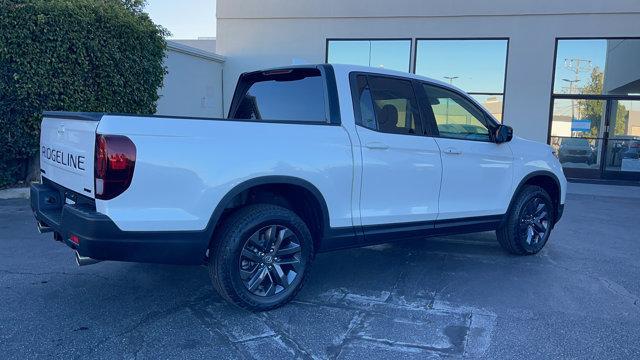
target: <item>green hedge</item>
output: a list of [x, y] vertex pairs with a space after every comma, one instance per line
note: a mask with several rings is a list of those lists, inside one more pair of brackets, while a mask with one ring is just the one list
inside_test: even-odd
[[144, 0], [0, 0], [0, 188], [24, 180], [27, 168], [26, 163], [37, 154], [41, 113], [46, 110], [145, 113], [155, 113], [158, 91], [166, 71], [163, 65], [166, 30], [154, 24], [143, 10]]

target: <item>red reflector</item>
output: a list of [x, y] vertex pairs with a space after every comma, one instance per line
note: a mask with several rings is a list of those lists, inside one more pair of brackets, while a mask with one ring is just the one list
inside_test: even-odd
[[74, 244], [79, 245], [80, 240], [78, 236], [72, 234], [71, 236], [70, 234], [69, 240], [74, 243]]

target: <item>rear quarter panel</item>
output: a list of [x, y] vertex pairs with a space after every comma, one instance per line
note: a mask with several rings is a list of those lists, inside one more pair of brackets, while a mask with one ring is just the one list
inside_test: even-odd
[[289, 176], [306, 180], [317, 188], [323, 196], [329, 210], [331, 227], [352, 226], [351, 203], [353, 180], [353, 156], [348, 134], [342, 126], [171, 118], [120, 116], [107, 115], [103, 118], [97, 129], [98, 133], [128, 136], [136, 144], [137, 156], [132, 184], [124, 193], [112, 200], [96, 200], [96, 209], [108, 216], [124, 231], [173, 231], [205, 229], [216, 206], [227, 193], [242, 182], [262, 176]]

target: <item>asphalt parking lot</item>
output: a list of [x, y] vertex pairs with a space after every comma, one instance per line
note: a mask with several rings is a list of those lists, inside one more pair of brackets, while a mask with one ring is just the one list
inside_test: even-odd
[[0, 353], [3, 358], [240, 358], [342, 358], [393, 359], [466, 357], [471, 358], [640, 358], [640, 197], [618, 197], [621, 192], [602, 190], [607, 196], [592, 195], [592, 190], [569, 194], [564, 218], [557, 226], [546, 248], [538, 256], [516, 257], [504, 254], [491, 233], [436, 238], [321, 254], [317, 258], [306, 286], [294, 302], [270, 313], [251, 314], [228, 305], [213, 291], [205, 268], [109, 262], [76, 268], [71, 250], [52, 240], [51, 234], [38, 235], [27, 200], [0, 200]]

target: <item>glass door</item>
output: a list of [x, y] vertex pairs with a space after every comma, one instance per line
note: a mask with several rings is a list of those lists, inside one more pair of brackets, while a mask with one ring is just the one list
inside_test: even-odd
[[603, 172], [603, 177], [609, 179], [640, 180], [640, 100], [631, 100], [613, 99], [608, 101], [609, 108], [605, 138]]
[[568, 178], [600, 178], [603, 155], [602, 147], [606, 121], [606, 100], [600, 99], [568, 98], [553, 99], [552, 124], [550, 143], [559, 159]]
[[576, 178], [640, 180], [640, 60], [640, 38], [622, 37], [618, 38], [571, 38], [557, 39], [552, 92], [552, 102], [549, 143], [554, 147], [567, 177]]

